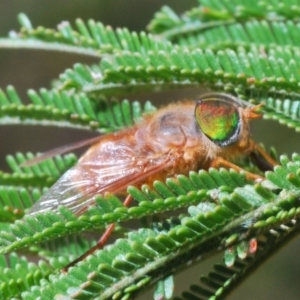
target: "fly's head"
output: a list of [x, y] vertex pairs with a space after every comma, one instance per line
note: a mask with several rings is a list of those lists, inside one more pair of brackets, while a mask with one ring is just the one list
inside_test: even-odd
[[196, 102], [195, 113], [195, 118], [200, 129], [206, 139], [207, 147], [215, 148], [219, 149], [219, 152], [223, 151], [240, 152], [248, 152], [251, 150], [249, 120], [261, 117], [262, 116], [258, 112], [260, 105], [256, 106], [248, 107], [238, 99], [232, 96], [223, 94], [206, 94], [202, 98]]

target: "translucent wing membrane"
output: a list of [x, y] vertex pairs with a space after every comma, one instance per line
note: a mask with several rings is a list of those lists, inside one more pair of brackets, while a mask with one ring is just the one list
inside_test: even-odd
[[120, 137], [121, 143], [119, 139], [113, 142], [100, 142], [93, 146], [82, 158], [77, 165], [65, 173], [39, 201], [33, 206], [29, 213], [30, 214], [52, 210], [57, 210], [60, 205], [65, 206], [73, 212], [78, 215], [87, 210], [90, 205], [94, 204], [96, 195], [103, 195], [108, 192], [113, 193], [125, 192], [128, 185], [134, 185], [142, 181], [153, 174], [167, 167], [171, 160], [168, 154], [157, 155], [155, 157], [141, 157], [138, 152], [127, 143], [122, 143], [122, 137]]
[[23, 167], [28, 167], [39, 163], [45, 160], [53, 157], [59, 155], [78, 149], [92, 144], [100, 140], [102, 136], [97, 136], [99, 137], [96, 137], [80, 141], [70, 144], [59, 147], [46, 152], [32, 159], [26, 161], [19, 166]]

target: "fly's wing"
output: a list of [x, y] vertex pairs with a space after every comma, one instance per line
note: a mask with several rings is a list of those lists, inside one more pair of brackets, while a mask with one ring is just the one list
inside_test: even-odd
[[167, 152], [159, 155], [151, 155], [142, 152], [129, 142], [125, 142], [121, 140], [114, 141], [103, 141], [93, 146], [80, 160], [78, 164], [64, 174], [37, 203], [33, 206], [29, 212], [31, 214], [52, 210], [57, 210], [58, 206], [63, 205], [76, 214], [80, 214], [87, 210], [88, 206], [94, 203], [96, 195], [102, 195], [106, 192], [115, 193], [125, 191], [127, 186], [135, 184], [160, 171], [166, 168], [172, 160]]
[[79, 172], [79, 168], [76, 166], [69, 170], [41, 197], [38, 202], [36, 202], [30, 210], [28, 214], [34, 214], [39, 212], [43, 212], [51, 210], [57, 210], [58, 206], [64, 205], [70, 209], [75, 212], [77, 207], [79, 208], [83, 205], [84, 201], [96, 193], [96, 189], [93, 186], [90, 178], [74, 180], [73, 178], [77, 176]]
[[102, 138], [101, 136], [97, 136], [97, 137], [90, 138], [85, 140], [79, 141], [53, 149], [42, 154], [21, 164], [20, 167], [28, 167], [39, 163], [47, 159], [54, 157], [54, 156], [63, 154], [83, 147], [93, 144], [98, 141]]

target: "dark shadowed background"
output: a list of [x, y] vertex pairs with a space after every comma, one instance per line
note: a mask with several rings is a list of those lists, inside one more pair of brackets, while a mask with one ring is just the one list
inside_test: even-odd
[[[0, 37], [6, 36], [10, 30], [18, 30], [17, 14], [23, 12], [28, 15], [34, 26], [54, 27], [63, 20], [68, 20], [72, 23], [78, 16], [84, 20], [91, 18], [95, 20], [114, 27], [125, 27], [137, 31], [144, 30], [156, 11], [160, 9], [161, 5], [170, 5], [176, 12], [181, 12], [197, 4], [197, 0], [187, 0], [183, 1], [173, 0], [166, 1], [152, 0], [114, 0], [110, 1], [102, 0], [67, 0], [63, 1], [55, 0], [30, 1], [8, 0], [0, 0]], [[70, 67], [76, 62], [94, 63], [98, 60], [85, 57], [53, 52], [26, 50], [9, 50], [0, 48], [0, 87], [4, 88], [9, 84], [15, 85], [22, 98], [26, 99], [26, 92], [29, 88], [38, 89], [42, 87], [50, 88], [50, 81], [58, 76], [65, 68]], [[299, 258], [300, 238], [297, 238], [273, 257], [256, 272], [231, 295], [227, 299], [299, 299], [300, 286], [298, 282], [300, 277], [300, 267]], [[95, 134], [85, 131], [56, 128], [45, 128], [29, 126], [24, 127], [16, 126], [5, 126], [0, 128], [0, 161], [1, 169], [8, 170], [5, 161], [5, 155], [19, 151], [23, 152], [30, 151], [34, 152], [43, 151], [74, 141], [86, 138]], [[267, 147], [274, 145], [280, 154], [285, 153], [289, 155], [294, 152], [299, 152], [299, 137], [292, 129], [288, 129], [272, 121], [255, 121], [253, 132], [256, 141], [263, 142]], [[156, 103], [165, 103], [185, 98], [196, 97], [200, 93], [200, 89], [191, 91], [185, 90], [153, 94], [132, 95], [131, 99], [148, 99]], [[203, 265], [193, 266], [193, 273], [182, 273], [175, 279], [180, 289], [184, 284], [185, 279], [191, 280], [199, 278], [201, 270], [205, 270]], [[151, 299], [150, 293], [140, 299]]]

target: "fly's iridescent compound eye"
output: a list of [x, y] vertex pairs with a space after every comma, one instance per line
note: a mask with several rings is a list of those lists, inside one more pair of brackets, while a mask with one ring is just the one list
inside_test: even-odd
[[219, 146], [223, 147], [227, 146], [236, 142], [239, 136], [241, 124], [241, 120], [239, 112], [237, 106], [228, 99], [223, 99], [221, 94], [220, 97], [210, 98], [212, 97], [203, 98], [197, 102], [195, 109], [195, 114], [196, 120], [201, 130], [205, 135], [209, 139]]

